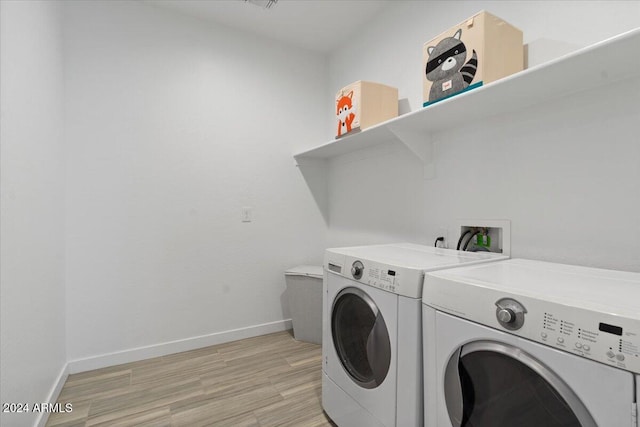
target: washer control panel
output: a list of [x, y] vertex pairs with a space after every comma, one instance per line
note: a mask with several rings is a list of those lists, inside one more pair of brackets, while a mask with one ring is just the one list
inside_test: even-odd
[[378, 288], [385, 291], [414, 298], [420, 298], [422, 293], [422, 285], [424, 278], [424, 272], [418, 269], [393, 266], [364, 259], [362, 259], [336, 254], [329, 254], [325, 259], [325, 269], [331, 272], [362, 284]]
[[365, 266], [362, 260], [355, 260], [352, 265], [352, 275], [355, 280], [359, 280], [368, 285], [383, 289], [392, 292], [398, 291], [401, 285], [402, 279], [402, 272], [392, 268], [372, 262], [368, 262]]

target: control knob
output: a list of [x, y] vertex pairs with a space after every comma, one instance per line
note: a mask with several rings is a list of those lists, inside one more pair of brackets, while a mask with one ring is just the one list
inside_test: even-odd
[[511, 298], [502, 298], [496, 302], [496, 316], [500, 325], [509, 330], [518, 330], [523, 326], [525, 318], [525, 314], [527, 311], [521, 303]]
[[506, 308], [501, 308], [503, 309], [498, 309], [497, 316], [500, 323], [512, 323], [516, 320], [516, 316], [512, 309]]
[[352, 276], [356, 279], [360, 279], [362, 276], [364, 268], [364, 266], [361, 261], [355, 261], [352, 266], [351, 271]]

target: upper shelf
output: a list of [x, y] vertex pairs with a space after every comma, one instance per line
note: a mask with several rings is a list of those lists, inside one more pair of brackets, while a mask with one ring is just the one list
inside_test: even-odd
[[[392, 119], [358, 133], [341, 138], [295, 154], [295, 160], [330, 158], [395, 139], [401, 140], [418, 155], [422, 151], [417, 145], [422, 143], [415, 138], [422, 136], [425, 143], [428, 134], [459, 126], [461, 117], [467, 123], [481, 120], [489, 117], [519, 110], [584, 90], [593, 88], [627, 78], [640, 75], [639, 57], [640, 47], [640, 27], [630, 31], [579, 50], [546, 63], [528, 69], [470, 91], [452, 97], [413, 112]], [[420, 156], [424, 162], [428, 160]]]

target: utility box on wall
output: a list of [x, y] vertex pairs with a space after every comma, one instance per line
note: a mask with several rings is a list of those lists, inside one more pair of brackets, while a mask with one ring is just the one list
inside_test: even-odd
[[523, 70], [523, 36], [522, 31], [493, 15], [482, 11], [450, 29], [423, 45], [423, 107], [462, 92], [467, 91]]
[[337, 138], [344, 136], [349, 133], [363, 130], [376, 124], [398, 116], [398, 92], [397, 88], [392, 87], [377, 83], [362, 81], [357, 81], [343, 88], [336, 94]]

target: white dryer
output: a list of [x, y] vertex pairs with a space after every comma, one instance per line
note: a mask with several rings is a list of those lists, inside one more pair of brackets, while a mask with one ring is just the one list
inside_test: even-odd
[[424, 272], [508, 258], [500, 254], [481, 252], [466, 252], [409, 244], [382, 245], [331, 249], [326, 250], [324, 264], [323, 327], [323, 371], [322, 398], [323, 408], [339, 427], [409, 427], [422, 425], [422, 387], [421, 300]]
[[425, 403], [425, 425], [441, 427], [498, 427], [507, 426], [530, 427], [614, 427], [637, 426], [637, 397], [640, 393], [640, 273], [623, 272], [516, 259], [501, 262], [426, 274], [423, 292]]

